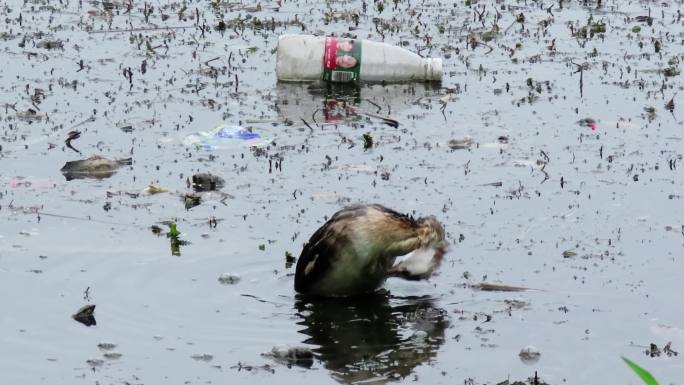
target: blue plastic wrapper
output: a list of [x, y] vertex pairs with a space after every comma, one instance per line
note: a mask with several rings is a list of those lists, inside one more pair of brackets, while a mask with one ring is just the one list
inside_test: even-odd
[[215, 150], [241, 147], [245, 146], [247, 147], [267, 145], [270, 141], [269, 139], [242, 127], [233, 125], [233, 126], [222, 124], [211, 130], [207, 131], [199, 132], [188, 135], [184, 138], [183, 142], [186, 146], [199, 148], [207, 150]]

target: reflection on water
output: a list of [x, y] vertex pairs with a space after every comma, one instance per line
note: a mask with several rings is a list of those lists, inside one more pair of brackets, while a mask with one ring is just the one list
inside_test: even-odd
[[343, 383], [384, 383], [390, 380], [404, 378], [410, 375], [416, 366], [429, 362], [436, 356], [438, 349], [444, 342], [445, 330], [449, 324], [447, 313], [444, 309], [437, 308], [430, 298], [393, 298], [385, 291], [362, 298], [346, 299], [299, 299], [295, 304], [298, 314], [303, 320], [298, 324], [305, 327], [299, 331], [309, 337], [302, 342], [319, 346], [314, 351], [317, 357], [330, 372], [334, 378]]
[[378, 115], [388, 117], [422, 101], [438, 94], [440, 88], [436, 85], [427, 83], [423, 84], [363, 85], [324, 83], [278, 83], [276, 89], [277, 94], [275, 107], [281, 117], [287, 121], [298, 122], [303, 119], [316, 124], [332, 124], [357, 121], [366, 116], [374, 117]]

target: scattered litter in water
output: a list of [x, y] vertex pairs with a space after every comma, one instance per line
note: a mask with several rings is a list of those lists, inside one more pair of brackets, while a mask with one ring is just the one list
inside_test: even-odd
[[[260, 364], [269, 363], [283, 382], [360, 384], [393, 382], [495, 384], [506, 379], [507, 369], [493, 370], [481, 362], [509, 360], [511, 376], [505, 384], [534, 384], [526, 379], [537, 369], [555, 382], [637, 383], [629, 369], [586, 359], [580, 372], [557, 361], [582, 362], [580, 345], [591, 344], [595, 357], [617, 357], [628, 329], [645, 346], [632, 349], [637, 357], [656, 343], [661, 357], [641, 359], [665, 382], [677, 378], [679, 357], [665, 358], [664, 346], [682, 352], [681, 311], [666, 293], [676, 293], [684, 224], [677, 208], [682, 201], [681, 66], [679, 47], [683, 24], [675, 2], [566, 1], [549, 3], [514, 1], [417, 2], [403, 1], [343, 2], [131, 1], [56, 1], [24, 0], [0, 5], [4, 68], [0, 83], [6, 94], [2, 104], [0, 218], [0, 281], [7, 292], [22, 288], [19, 299], [5, 304], [7, 333], [13, 342], [4, 376], [11, 382], [59, 382], [59, 378], [84, 378], [87, 382], [139, 382], [156, 378], [197, 383], [246, 382]], [[458, 249], [430, 283], [413, 284], [392, 279], [386, 285], [392, 296], [385, 302], [314, 305], [297, 309], [286, 249], [296, 258], [306, 235], [324, 221], [332, 208], [370, 200], [435, 212], [451, 232], [447, 237]], [[365, 85], [344, 90], [326, 85], [278, 84], [272, 72], [277, 35], [299, 31], [386, 40], [427, 56], [445, 56], [445, 78], [442, 84]], [[135, 157], [135, 167], [125, 166], [109, 179], [66, 183], [56, 167], [95, 154], [111, 159]], [[181, 144], [187, 134], [214, 129], [219, 123], [238, 124], [260, 138], [223, 140], [229, 150], [206, 151]], [[67, 319], [78, 303], [84, 285], [94, 285], [110, 307], [96, 328], [82, 328]], [[315, 370], [290, 370], [258, 355], [281, 341], [315, 350]], [[210, 173], [226, 178], [224, 190], [238, 196], [224, 206], [217, 191], [198, 195], [201, 205], [186, 212], [181, 195], [194, 190], [184, 183], [195, 173]], [[465, 269], [477, 276], [470, 283], [493, 281], [541, 287], [549, 292], [495, 292], [454, 290], [454, 282]], [[436, 306], [458, 300], [458, 325], [443, 332], [419, 313], [432, 305], [418, 296], [432, 297]], [[547, 358], [527, 370], [515, 357], [515, 349], [543, 342]], [[248, 281], [229, 287], [214, 281], [223, 271], [238, 272]], [[446, 144], [467, 134], [479, 137], [468, 149], [452, 150]], [[216, 362], [202, 363], [187, 359], [193, 352], [220, 352]], [[197, 299], [188, 313], [160, 293], [171, 293], [180, 301]], [[39, 312], [67, 303], [56, 323]], [[89, 373], [88, 356], [105, 360], [101, 373]], [[249, 142], [263, 140], [267, 134], [278, 143], [248, 149]], [[102, 352], [92, 345], [111, 339], [120, 346]], [[109, 361], [102, 353], [126, 352], [126, 362]], [[136, 194], [161, 192], [151, 182], [173, 192], [135, 200]], [[674, 325], [643, 330], [659, 316]], [[171, 232], [161, 221], [172, 218], [184, 232]], [[236, 289], [277, 301], [264, 303], [242, 295]], [[363, 133], [373, 137], [372, 151], [363, 152]], [[167, 360], [173, 371], [139, 361]], [[268, 160], [287, 159], [270, 174]], [[624, 328], [604, 328], [618, 315]], [[159, 237], [139, 230], [156, 223]], [[59, 347], [44, 354], [34, 354], [39, 346]], [[220, 374], [206, 368], [217, 363], [225, 367]], [[168, 258], [168, 243], [174, 251], [184, 258]], [[552, 180], [541, 184], [544, 165]], [[584, 328], [592, 330], [590, 341], [583, 340]], [[327, 154], [332, 162], [327, 170], [321, 167]], [[562, 259], [567, 248], [579, 255]], [[167, 336], [156, 343], [153, 334]], [[40, 333], [40, 326], [57, 332]]]
[[210, 150], [233, 149], [243, 147], [264, 146], [269, 144], [270, 140], [266, 137], [245, 128], [238, 126], [233, 126], [222, 124], [211, 130], [194, 133], [188, 135], [183, 139], [183, 144], [189, 147], [200, 148], [206, 150]]

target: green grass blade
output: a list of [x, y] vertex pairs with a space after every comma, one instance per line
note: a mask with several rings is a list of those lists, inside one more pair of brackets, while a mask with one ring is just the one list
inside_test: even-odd
[[655, 378], [647, 371], [639, 366], [635, 363], [625, 357], [621, 357], [625, 362], [647, 385], [659, 385]]

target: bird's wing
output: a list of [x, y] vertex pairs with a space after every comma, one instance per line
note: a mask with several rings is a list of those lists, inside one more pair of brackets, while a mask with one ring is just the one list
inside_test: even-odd
[[333, 263], [333, 260], [338, 253], [340, 245], [345, 243], [344, 240], [345, 235], [337, 231], [333, 231], [329, 221], [314, 233], [307, 244], [305, 245], [297, 262], [295, 278], [295, 290], [302, 293], [306, 293], [311, 286], [315, 284], [326, 275]]

